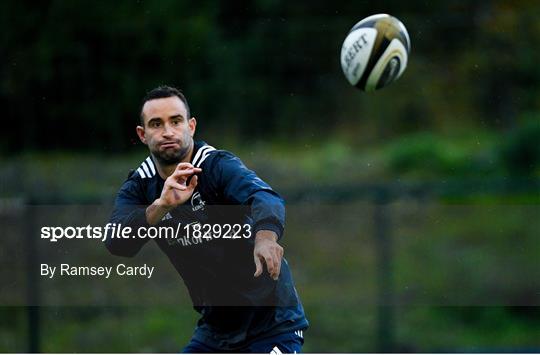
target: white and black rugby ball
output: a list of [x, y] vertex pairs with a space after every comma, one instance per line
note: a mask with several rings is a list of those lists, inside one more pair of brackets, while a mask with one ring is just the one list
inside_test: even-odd
[[407, 65], [411, 45], [408, 33], [404, 25], [395, 17], [385, 14], [376, 14], [368, 17], [360, 21], [352, 27], [342, 46], [341, 55], [341, 64], [344, 74], [351, 85], [368, 92], [380, 89], [397, 80], [403, 73]]

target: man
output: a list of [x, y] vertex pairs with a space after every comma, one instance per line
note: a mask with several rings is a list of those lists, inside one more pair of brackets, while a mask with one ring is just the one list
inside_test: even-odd
[[[186, 97], [176, 88], [161, 86], [146, 94], [141, 111], [141, 125], [136, 128], [139, 138], [149, 149], [150, 155], [125, 181], [117, 196], [110, 222], [138, 228], [184, 224], [192, 234], [175, 239], [154, 239], [160, 248], [168, 257], [185, 282], [196, 310], [202, 314], [190, 343], [184, 348], [184, 352], [214, 352], [223, 351], [268, 353], [272, 352], [300, 352], [303, 341], [303, 331], [309, 326], [298, 298], [287, 262], [283, 257], [283, 249], [278, 243], [283, 233], [285, 212], [282, 199], [263, 181], [230, 152], [218, 150], [201, 141], [193, 141], [197, 120], [191, 116]], [[112, 254], [133, 257], [148, 240], [139, 238], [118, 239], [107, 236], [106, 245]]]

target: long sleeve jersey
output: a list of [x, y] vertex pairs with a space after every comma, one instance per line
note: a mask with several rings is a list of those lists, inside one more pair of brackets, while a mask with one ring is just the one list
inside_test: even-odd
[[[183, 234], [174, 238], [161, 238], [153, 239], [168, 257], [187, 287], [195, 309], [202, 315], [195, 330], [194, 338], [211, 346], [226, 350], [233, 350], [246, 344], [255, 339], [285, 332], [307, 328], [308, 324], [286, 260], [282, 258], [281, 271], [278, 281], [273, 281], [265, 271], [259, 278], [254, 278], [255, 267], [253, 255], [255, 233], [260, 230], [272, 230], [281, 238], [284, 230], [285, 216], [284, 202], [272, 188], [244, 165], [239, 158], [229, 152], [216, 149], [199, 140], [194, 145], [191, 163], [203, 171], [198, 174], [198, 184], [190, 199], [165, 215], [158, 226], [185, 226]], [[131, 173], [118, 192], [110, 222], [135, 228], [148, 227], [145, 209], [160, 196], [164, 183], [150, 155], [138, 168]], [[108, 236], [105, 243], [110, 252], [116, 255], [131, 257], [135, 255], [149, 239], [143, 238], [116, 239]]]

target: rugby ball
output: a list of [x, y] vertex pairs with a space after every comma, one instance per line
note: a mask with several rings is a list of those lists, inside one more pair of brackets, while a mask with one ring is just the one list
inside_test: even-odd
[[351, 85], [368, 92], [380, 89], [390, 84], [398, 79], [406, 69], [411, 46], [409, 35], [403, 23], [396, 18], [387, 14], [377, 14], [365, 18], [354, 25], [344, 40], [341, 51], [341, 64], [344, 74]]

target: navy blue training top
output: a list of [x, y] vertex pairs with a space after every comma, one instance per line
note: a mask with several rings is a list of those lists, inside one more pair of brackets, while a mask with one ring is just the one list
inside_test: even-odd
[[[308, 322], [294, 285], [291, 273], [286, 260], [282, 259], [280, 276], [277, 281], [272, 280], [266, 271], [257, 278], [253, 277], [255, 270], [253, 251], [255, 233], [260, 230], [272, 230], [281, 238], [284, 230], [285, 210], [283, 200], [272, 188], [244, 165], [239, 158], [229, 152], [216, 149], [201, 141], [195, 141], [191, 164], [202, 169], [198, 176], [198, 184], [191, 198], [165, 215], [158, 226], [199, 225], [208, 227], [199, 230], [204, 231], [215, 225], [223, 227], [219, 233], [224, 234], [229, 226], [234, 227], [227, 236], [214, 237], [210, 234], [203, 238], [195, 238], [193, 232], [174, 238], [163, 238], [153, 239], [167, 256], [184, 281], [196, 310], [202, 315], [195, 330], [194, 339], [214, 347], [226, 350], [237, 349], [258, 338], [307, 328]], [[164, 181], [160, 176], [150, 155], [138, 168], [131, 173], [118, 192], [110, 222], [134, 228], [148, 227], [145, 211], [147, 207], [161, 195]], [[149, 239], [145, 238], [115, 239], [108, 236], [105, 242], [111, 254], [133, 257]], [[245, 238], [246, 233], [251, 233], [251, 238]]]

